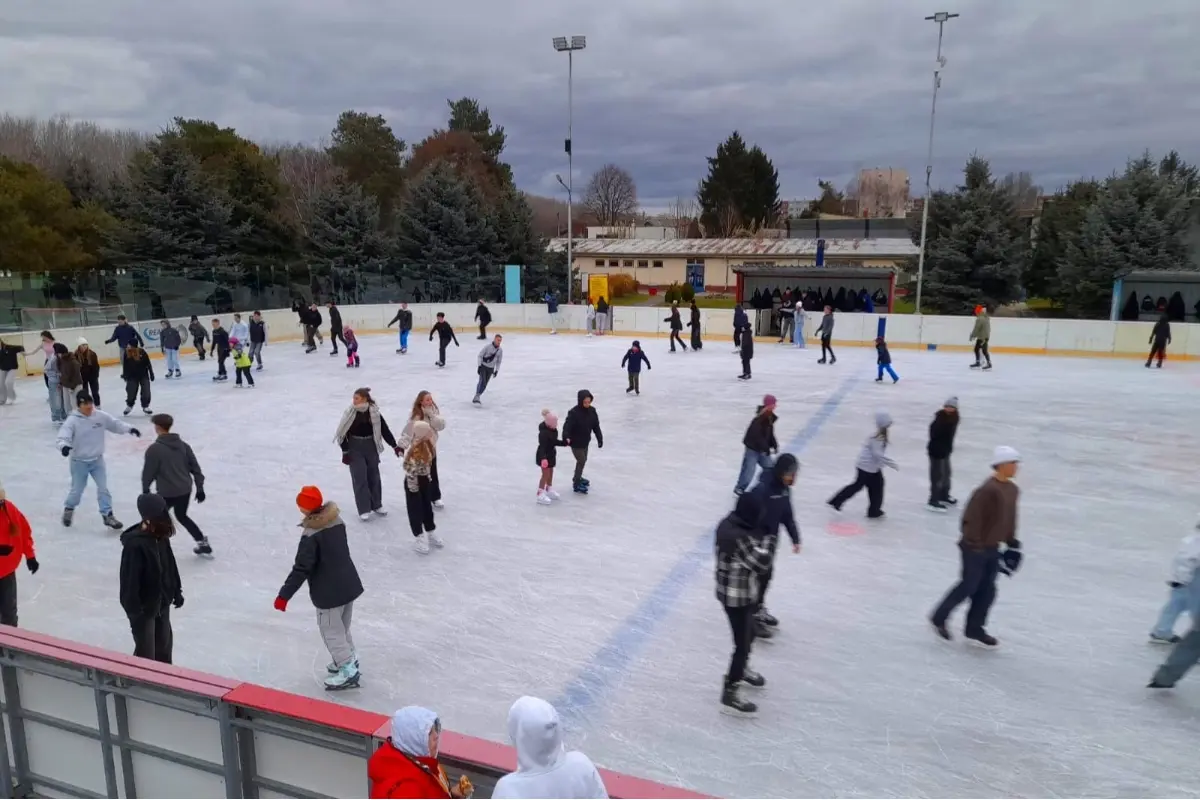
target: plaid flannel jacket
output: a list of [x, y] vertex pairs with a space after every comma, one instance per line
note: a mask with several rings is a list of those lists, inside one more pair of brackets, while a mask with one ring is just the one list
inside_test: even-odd
[[776, 534], [760, 537], [743, 537], [733, 552], [723, 553], [718, 549], [716, 553], [716, 596], [725, 607], [735, 608], [758, 604], [760, 577], [770, 571], [772, 566], [773, 540], [778, 538]]

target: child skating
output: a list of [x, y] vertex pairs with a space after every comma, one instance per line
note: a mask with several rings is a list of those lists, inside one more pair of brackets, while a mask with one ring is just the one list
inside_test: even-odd
[[[1181, 637], [1175, 634], [1174, 629], [1178, 618], [1189, 611], [1190, 600], [1197, 571], [1200, 566], [1200, 520], [1196, 525], [1196, 531], [1184, 538], [1172, 562], [1171, 575], [1168, 584], [1170, 591], [1167, 602], [1162, 609], [1158, 620], [1150, 634], [1150, 642], [1158, 644], [1177, 644]], [[1200, 622], [1192, 618], [1191, 623], [1193, 627], [1200, 627]]]
[[742, 372], [739, 376], [739, 380], [750, 380], [752, 376], [751, 373], [751, 361], [754, 356], [754, 341], [753, 330], [751, 326], [747, 325], [743, 330], [741, 335], [740, 352], [742, 368]]
[[451, 340], [457, 348], [459, 345], [454, 332], [450, 325], [445, 319], [445, 314], [439, 311], [436, 316], [437, 321], [431, 330], [429, 336], [429, 340], [432, 341], [436, 332], [439, 340], [439, 356], [435, 366], [444, 367], [446, 362], [446, 352]]
[[868, 517], [874, 519], [883, 517], [884, 478], [882, 472], [884, 465], [894, 469], [898, 469], [897, 463], [885, 454], [889, 442], [888, 433], [893, 420], [887, 412], [880, 411], [875, 414], [876, 431], [865, 441], [856, 463], [856, 480], [842, 489], [827, 503], [837, 511], [841, 511], [842, 505], [864, 488], [867, 489], [869, 501]]
[[230, 353], [230, 338], [228, 332], [223, 328], [219, 319], [215, 317], [212, 321], [212, 329], [210, 355], [216, 354], [218, 362], [218, 374], [213, 377], [213, 381], [224, 381], [228, 379], [225, 363]]
[[351, 326], [345, 324], [340, 333], [341, 337], [346, 349], [347, 359], [347, 368], [356, 368], [360, 367], [361, 362], [358, 354], [359, 344], [356, 336]]
[[124, 415], [129, 415], [140, 392], [140, 401], [143, 412], [149, 416], [152, 412], [150, 407], [151, 399], [151, 382], [156, 380], [151, 360], [143, 348], [133, 343], [125, 351], [124, 366], [124, 375], [126, 387], [126, 405], [124, 409]]
[[882, 382], [885, 371], [892, 378], [893, 383], [897, 383], [899, 379], [891, 365], [892, 361], [884, 336], [880, 336], [875, 339], [875, 345], [877, 352], [877, 375], [876, 382]]
[[405, 491], [407, 515], [415, 542], [415, 550], [422, 555], [430, 553], [430, 547], [442, 548], [445, 544], [437, 533], [434, 515], [432, 478], [436, 454], [434, 429], [425, 421], [413, 421], [411, 425], [411, 438], [404, 451]]
[[243, 384], [243, 376], [247, 382], [249, 388], [254, 388], [255, 384], [254, 379], [251, 373], [252, 360], [249, 354], [244, 348], [242, 339], [231, 337], [229, 343], [231, 347], [236, 376], [236, 387], [241, 388]]
[[553, 487], [553, 477], [556, 464], [556, 448], [568, 445], [559, 436], [557, 417], [547, 409], [541, 411], [543, 420], [538, 426], [538, 444], [535, 460], [540, 469], [540, 476], [536, 502], [541, 505], [550, 505], [552, 501], [560, 499], [560, 495]]
[[621, 366], [627, 368], [628, 382], [627, 394], [632, 392], [640, 396], [640, 378], [641, 364], [645, 364], [648, 371], [652, 368], [648, 358], [642, 349], [638, 340], [634, 340], [631, 347], [622, 358]]
[[406, 354], [408, 347], [408, 339], [412, 328], [413, 320], [412, 312], [408, 308], [408, 303], [401, 303], [400, 307], [395, 316], [388, 324], [389, 329], [394, 324], [399, 323], [399, 348], [395, 351], [399, 354]]

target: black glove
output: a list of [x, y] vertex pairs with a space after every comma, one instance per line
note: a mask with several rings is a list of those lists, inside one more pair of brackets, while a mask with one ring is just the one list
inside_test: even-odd
[[597, 440], [597, 444], [599, 449], [603, 449], [603, 441], [601, 440]]
[[13, 547], [9, 545], [0, 545], [0, 557], [6, 557], [13, 552]]
[[1168, 584], [1171, 589], [1181, 588], [1184, 584], [1177, 582], [1173, 581], [1169, 581]]
[[197, 503], [202, 503], [206, 500], [206, 495], [203, 489], [198, 488], [195, 493], [195, 499]]
[[173, 607], [177, 609], [182, 608], [184, 604], [184, 598], [182, 594], [178, 594], [172, 603]]
[[34, 556], [26, 559], [27, 566], [31, 574], [36, 574], [40, 567], [38, 560]]
[[494, 378], [498, 377], [498, 370], [493, 370], [492, 377]]
[[1001, 556], [1002, 568], [1006, 574], [1010, 574], [1018, 570], [1023, 557], [1020, 549], [1009, 546]]
[[61, 449], [62, 456], [67, 457], [72, 449], [70, 446], [64, 445]]
[[149, 379], [152, 382], [156, 381], [155, 380], [155, 376], [150, 374]]
[[130, 433], [132, 435], [139, 438], [141, 437], [141, 433], [139, 429], [135, 428], [131, 428]]
[[351, 455], [347, 452], [343, 452], [341, 460], [344, 465], [351, 465]]

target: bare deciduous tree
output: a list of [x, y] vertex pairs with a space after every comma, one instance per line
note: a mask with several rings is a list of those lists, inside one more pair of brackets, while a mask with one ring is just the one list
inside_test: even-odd
[[909, 183], [906, 172], [897, 170], [876, 168], [861, 171], [857, 181], [858, 215], [863, 216], [892, 218], [905, 216], [910, 192]]
[[62, 115], [45, 120], [17, 117], [6, 114], [0, 117], [0, 156], [32, 164], [54, 179], [63, 181], [73, 168], [86, 164], [96, 179], [108, 184], [124, 175], [132, 158], [146, 146], [149, 136], [132, 130], [104, 129], [92, 122], [74, 121]]
[[1038, 199], [1043, 193], [1042, 187], [1036, 184], [1031, 173], [1024, 172], [1007, 173], [998, 183], [998, 187], [1012, 198], [1017, 213], [1033, 211], [1036, 207]]
[[625, 170], [614, 164], [606, 164], [596, 171], [590, 178], [585, 191], [582, 204], [595, 218], [600, 225], [613, 226], [629, 224], [638, 210], [637, 190], [633, 177]]
[[325, 194], [340, 174], [340, 170], [333, 165], [324, 141], [314, 146], [294, 144], [271, 147], [265, 152], [278, 161], [280, 178], [284, 193], [281, 205], [285, 213], [305, 236], [309, 236], [309, 222], [312, 218], [316, 200]]
[[678, 196], [668, 207], [666, 216], [668, 226], [674, 229], [677, 238], [687, 238], [691, 227], [697, 219], [699, 214], [699, 206], [695, 199], [690, 197]]

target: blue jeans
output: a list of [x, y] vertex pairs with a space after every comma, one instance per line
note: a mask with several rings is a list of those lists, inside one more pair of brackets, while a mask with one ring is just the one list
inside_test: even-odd
[[56, 376], [47, 378], [46, 383], [48, 391], [48, 399], [52, 422], [61, 422], [65, 421], [68, 415], [68, 410], [63, 406], [59, 380]]
[[756, 452], [747, 448], [744, 454], [741, 468], [735, 488], [736, 491], [741, 492], [747, 489], [755, 475], [756, 467], [761, 467], [764, 471], [770, 469], [773, 462], [771, 456], [767, 453]]
[[112, 514], [112, 499], [107, 487], [107, 477], [104, 459], [102, 457], [93, 461], [86, 461], [70, 459], [71, 488], [64, 503], [64, 507], [72, 510], [79, 506], [89, 475], [96, 484], [99, 509], [102, 515]]
[[[1188, 585], [1171, 588], [1169, 596], [1152, 631], [1152, 635], [1162, 638], [1169, 638], [1174, 635], [1174, 627], [1179, 617], [1188, 611], [1190, 601]], [[1193, 620], [1193, 625], [1197, 624]]]
[[410, 332], [409, 330], [401, 330], [399, 334], [399, 340], [401, 349], [407, 349], [408, 345], [408, 340]]
[[898, 381], [898, 377], [890, 364], [885, 365], [878, 365], [877, 380], [881, 380], [885, 372], [895, 381]]
[[164, 349], [168, 373], [179, 370], [179, 351], [176, 349]]

